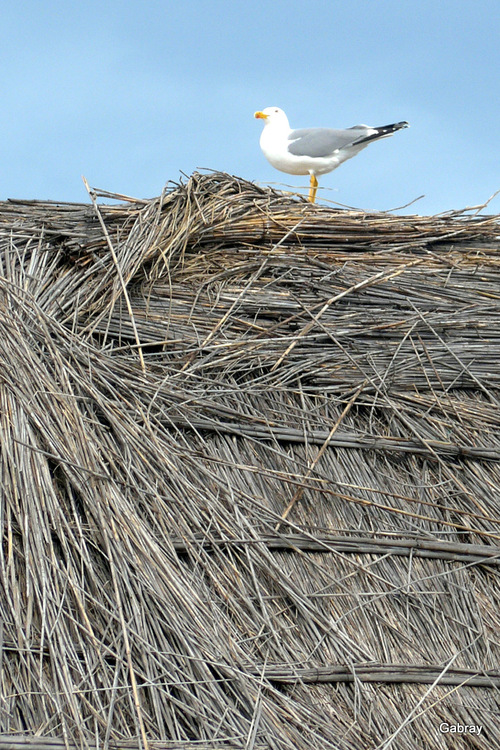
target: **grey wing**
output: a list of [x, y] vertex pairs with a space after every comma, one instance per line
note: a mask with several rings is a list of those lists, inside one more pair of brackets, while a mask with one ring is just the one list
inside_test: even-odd
[[288, 137], [290, 142], [288, 146], [288, 151], [293, 154], [298, 156], [325, 157], [329, 156], [342, 149], [351, 146], [375, 132], [373, 128], [365, 125], [358, 125], [351, 128], [340, 130], [342, 129], [314, 128], [293, 130]]

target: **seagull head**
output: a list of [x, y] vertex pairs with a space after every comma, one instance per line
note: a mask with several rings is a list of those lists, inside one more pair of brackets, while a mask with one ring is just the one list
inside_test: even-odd
[[288, 129], [290, 128], [287, 116], [283, 110], [277, 107], [268, 107], [264, 110], [255, 112], [254, 117], [263, 120], [265, 125], [272, 125]]

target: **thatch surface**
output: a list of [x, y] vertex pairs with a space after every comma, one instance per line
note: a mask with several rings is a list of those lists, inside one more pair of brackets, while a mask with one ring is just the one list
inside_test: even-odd
[[[485, 748], [499, 739], [500, 653], [500, 232], [498, 218], [466, 213], [428, 217], [369, 214], [312, 205], [221, 174], [197, 175], [158, 199], [109, 205], [9, 201], [0, 205], [0, 476], [3, 543], [0, 564], [0, 744], [20, 748], [32, 734], [80, 746], [188, 748]], [[482, 736], [440, 734], [439, 723], [483, 725]]]

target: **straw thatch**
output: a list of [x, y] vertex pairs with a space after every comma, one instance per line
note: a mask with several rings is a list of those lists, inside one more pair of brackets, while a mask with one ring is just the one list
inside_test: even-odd
[[[492, 748], [499, 737], [500, 679], [500, 248], [498, 219], [474, 211], [430, 217], [376, 214], [318, 206], [217, 173], [198, 175], [151, 201], [122, 200], [119, 205], [81, 204], [12, 201], [0, 204], [0, 468], [2, 547], [0, 562], [0, 748], [43, 750], [63, 747], [160, 748], [341, 748]], [[441, 733], [440, 723], [483, 726], [481, 735]]]

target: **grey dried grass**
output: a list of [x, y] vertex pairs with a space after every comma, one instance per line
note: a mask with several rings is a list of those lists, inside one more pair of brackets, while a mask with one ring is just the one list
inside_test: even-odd
[[[93, 192], [91, 205], [12, 201], [0, 205], [0, 269], [1, 527], [0, 747], [50, 748], [58, 737], [67, 747], [250, 748], [446, 748], [448, 739], [436, 730], [440, 722], [483, 724], [482, 737], [456, 738], [455, 748], [483, 747], [499, 737], [500, 381], [500, 234], [498, 218], [470, 210], [423, 218], [322, 207], [218, 173], [198, 174], [149, 202]], [[97, 203], [101, 197], [123, 199], [119, 205]]]

